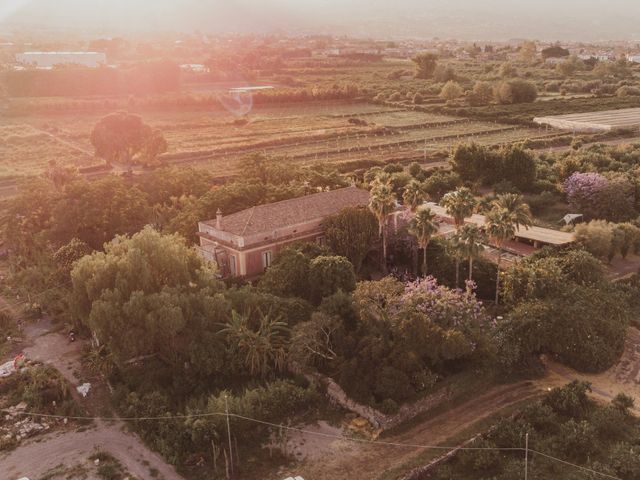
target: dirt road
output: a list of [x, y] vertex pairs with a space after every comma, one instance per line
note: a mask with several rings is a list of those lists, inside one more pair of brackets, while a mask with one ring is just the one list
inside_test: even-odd
[[[347, 440], [326, 441], [324, 455], [315, 456], [294, 467], [292, 472], [286, 472], [285, 477], [293, 474], [316, 480], [334, 480], [340, 478], [347, 478], [355, 480], [370, 480], [378, 478], [383, 472], [399, 467], [408, 462], [422, 452], [423, 448], [352, 443]], [[532, 382], [521, 382], [516, 384], [497, 387], [480, 396], [416, 426], [401, 434], [383, 440], [385, 441], [417, 445], [437, 445], [464, 431], [477, 422], [509, 406], [543, 392]]]
[[[53, 467], [62, 464], [71, 466], [86, 458], [96, 449], [109, 452], [123, 464], [127, 471], [141, 479], [153, 478], [152, 471], [157, 471], [156, 479], [173, 480], [184, 480], [160, 455], [150, 451], [135, 434], [125, 431], [125, 423], [96, 421], [90, 429], [82, 431], [54, 433], [37, 437], [20, 445], [16, 450], [0, 456], [0, 478], [4, 480], [23, 477], [38, 478]], [[27, 357], [54, 366], [74, 387], [86, 381], [76, 376], [81, 371], [80, 358], [82, 343], [78, 341], [71, 344], [63, 334], [51, 332], [51, 324], [45, 320], [38, 323], [25, 326], [24, 332], [26, 341], [31, 344], [23, 350]], [[83, 398], [73, 389], [74, 397], [82, 406], [88, 401]]]
[[[564, 385], [575, 379], [592, 382], [592, 396], [597, 400], [608, 402], [622, 391], [636, 399], [636, 413], [640, 415], [640, 330], [629, 328], [624, 352], [619, 362], [609, 370], [599, 374], [583, 374], [552, 361], [547, 361], [547, 375], [541, 379], [493, 388], [487, 392], [426, 422], [417, 425], [399, 435], [385, 439], [385, 441], [417, 445], [437, 445], [463, 432], [480, 420], [497, 413], [509, 406], [555, 387]], [[314, 444], [317, 452], [295, 467], [287, 475], [297, 474], [305, 478], [324, 480], [339, 478], [349, 478], [355, 480], [377, 479], [383, 472], [400, 467], [415, 458], [423, 449], [417, 448], [352, 443], [347, 441], [324, 439], [326, 441]]]

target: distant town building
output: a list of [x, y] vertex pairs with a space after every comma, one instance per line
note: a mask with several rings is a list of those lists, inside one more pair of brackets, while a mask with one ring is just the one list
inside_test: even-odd
[[180, 67], [181, 71], [185, 72], [196, 73], [208, 73], [211, 71], [210, 70], [206, 65], [202, 64], [181, 64]]
[[640, 54], [631, 54], [633, 55], [628, 55], [627, 58], [628, 61], [634, 63], [640, 63]]
[[369, 192], [353, 186], [341, 189], [313, 194], [301, 197], [253, 207], [224, 217], [222, 212], [218, 210], [216, 219], [199, 222], [200, 251], [203, 257], [218, 264], [221, 275], [227, 277], [254, 277], [264, 272], [271, 264], [278, 252], [288, 245], [301, 241], [316, 241], [320, 243], [324, 241], [322, 221], [348, 207], [365, 206], [369, 201]]
[[81, 65], [89, 67], [97, 67], [106, 63], [106, 54], [99, 52], [52, 52], [26, 52], [16, 54], [16, 61], [26, 66], [30, 66], [38, 68], [50, 68], [57, 65], [72, 64]]

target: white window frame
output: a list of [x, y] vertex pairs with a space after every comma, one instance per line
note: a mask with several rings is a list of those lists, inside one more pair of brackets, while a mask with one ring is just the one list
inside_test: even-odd
[[228, 255], [229, 263], [229, 268], [230, 276], [235, 277], [237, 276], [237, 260], [235, 255], [230, 254]]
[[273, 259], [273, 252], [270, 250], [266, 251], [263, 251], [261, 254], [263, 269], [264, 270], [265, 270], [271, 266]]

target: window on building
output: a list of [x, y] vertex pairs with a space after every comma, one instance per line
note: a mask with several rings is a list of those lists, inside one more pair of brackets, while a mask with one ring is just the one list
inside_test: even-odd
[[263, 268], [266, 269], [271, 266], [272, 260], [272, 252], [270, 251], [266, 251], [262, 253], [262, 256]]
[[237, 276], [237, 270], [236, 257], [233, 255], [229, 255], [229, 265], [230, 275], [233, 277]]

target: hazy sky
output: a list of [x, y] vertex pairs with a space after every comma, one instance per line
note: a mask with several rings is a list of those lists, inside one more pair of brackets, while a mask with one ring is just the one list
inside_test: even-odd
[[0, 0], [0, 22], [39, 24], [54, 27], [68, 26], [107, 29], [167, 30], [240, 31], [268, 31], [276, 29], [352, 32], [374, 36], [405, 35], [425, 37], [455, 37], [484, 39], [521, 37], [547, 39], [640, 39], [640, 0], [366, 0]]

